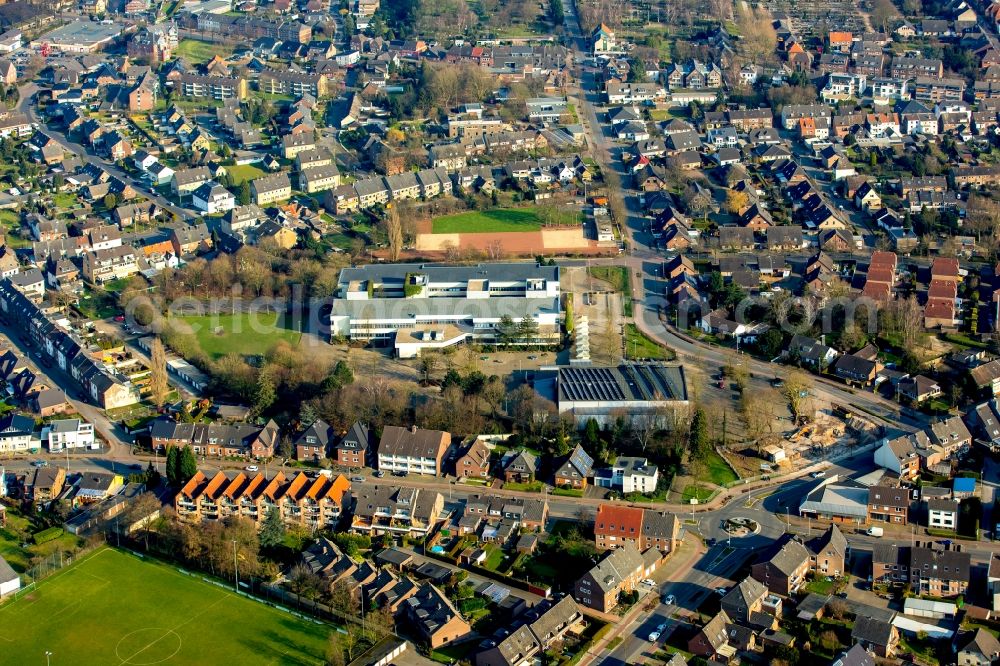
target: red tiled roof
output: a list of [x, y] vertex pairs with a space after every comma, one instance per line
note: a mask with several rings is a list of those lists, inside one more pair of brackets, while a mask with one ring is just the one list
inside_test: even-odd
[[634, 535], [637, 539], [641, 534], [643, 512], [641, 508], [614, 505], [610, 504], [603, 504], [599, 507], [595, 521], [595, 534]]

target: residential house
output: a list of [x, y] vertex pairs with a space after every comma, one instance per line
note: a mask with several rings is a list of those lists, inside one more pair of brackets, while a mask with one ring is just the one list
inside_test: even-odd
[[865, 649], [884, 659], [891, 659], [894, 655], [899, 642], [899, 632], [893, 624], [883, 619], [859, 615], [855, 620], [852, 632], [852, 639], [856, 645], [860, 645]]
[[927, 527], [933, 529], [953, 531], [957, 530], [958, 520], [959, 506], [957, 502], [951, 499], [939, 498], [931, 498], [926, 501], [927, 507], [927, 517], [928, 515]]
[[442, 431], [421, 429], [415, 426], [408, 428], [397, 426], [385, 426], [378, 448], [378, 468], [383, 471], [428, 474], [439, 476], [442, 472], [441, 462], [445, 453], [451, 445], [451, 434]]
[[87, 422], [80, 419], [63, 419], [51, 421], [42, 431], [42, 440], [47, 441], [49, 452], [56, 452], [71, 449], [100, 449], [100, 442], [95, 438], [93, 424]]
[[37, 442], [33, 439], [34, 427], [34, 420], [21, 414], [9, 413], [0, 419], [0, 453], [24, 452], [31, 448], [37, 448]]
[[409, 597], [401, 606], [407, 628], [417, 633], [430, 648], [434, 649], [465, 638], [472, 632], [471, 627], [454, 606], [448, 596], [435, 586], [429, 583], [424, 583], [413, 596]]
[[328, 457], [331, 444], [336, 436], [331, 426], [321, 419], [317, 420], [300, 433], [294, 442], [296, 460], [318, 462]]
[[910, 480], [916, 478], [920, 470], [920, 459], [911, 436], [904, 435], [891, 439], [883, 439], [873, 455], [875, 464], [896, 473], [901, 479]]
[[501, 462], [501, 467], [503, 471], [504, 480], [510, 483], [529, 483], [534, 481], [538, 470], [538, 462], [534, 453], [524, 449], [520, 449], [507, 452]]
[[908, 513], [910, 504], [909, 493], [908, 489], [880, 486], [869, 487], [868, 508], [868, 521], [883, 522], [901, 525], [905, 525], [908, 521]]
[[913, 592], [919, 595], [926, 595], [942, 598], [949, 598], [967, 594], [970, 577], [971, 555], [967, 552], [962, 552], [957, 544], [942, 549], [936, 543], [922, 547], [919, 543], [910, 550], [910, 582]]
[[848, 574], [847, 563], [850, 548], [845, 537], [836, 524], [832, 524], [820, 537], [812, 540], [806, 544], [811, 556], [810, 569], [818, 575], [827, 576], [842, 576]]
[[994, 634], [979, 626], [971, 636], [967, 636], [964, 642], [959, 644], [963, 646], [958, 650], [957, 659], [958, 666], [991, 666], [1000, 660], [1000, 643]]
[[573, 594], [578, 603], [601, 612], [611, 611], [617, 606], [620, 594], [635, 590], [640, 581], [652, 573], [658, 565], [662, 556], [657, 550], [651, 549], [644, 554], [631, 542], [627, 542], [622, 547], [609, 550], [595, 566], [576, 582]]
[[546, 601], [533, 609], [532, 619], [514, 629], [502, 640], [475, 655], [475, 666], [523, 666], [530, 663], [537, 657], [559, 643], [567, 633], [580, 631], [584, 622], [584, 618], [576, 601], [568, 595], [554, 603]]
[[460, 478], [490, 478], [490, 460], [491, 452], [485, 441], [480, 438], [475, 438], [470, 444], [461, 451], [455, 461], [455, 475]]
[[563, 461], [559, 463], [554, 474], [554, 485], [558, 487], [566, 487], [578, 489], [582, 489], [586, 487], [589, 478], [592, 474], [594, 461], [583, 449], [581, 445], [577, 444], [573, 451]]
[[330, 457], [335, 464], [350, 467], [363, 467], [370, 463], [373, 435], [366, 424], [355, 422], [344, 436], [332, 444], [330, 452]]
[[785, 596], [790, 595], [801, 586], [810, 567], [810, 553], [802, 543], [794, 539], [786, 537], [778, 542], [760, 561], [751, 566], [751, 575], [766, 586], [772, 592]]

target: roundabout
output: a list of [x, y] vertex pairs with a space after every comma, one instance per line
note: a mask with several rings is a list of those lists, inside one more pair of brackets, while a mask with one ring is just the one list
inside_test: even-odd
[[733, 538], [744, 538], [758, 534], [761, 530], [760, 524], [756, 521], [749, 518], [736, 516], [738, 517], [727, 518], [723, 522], [722, 528], [728, 537]]

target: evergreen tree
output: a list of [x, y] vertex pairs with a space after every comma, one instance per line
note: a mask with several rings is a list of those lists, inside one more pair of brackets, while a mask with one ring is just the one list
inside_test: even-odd
[[500, 345], [508, 345], [514, 342], [517, 332], [517, 327], [512, 317], [508, 314], [504, 314], [496, 325], [496, 334], [497, 340]]
[[188, 445], [183, 448], [179, 457], [178, 472], [179, 470], [179, 481], [178, 485], [182, 485], [196, 475], [197, 471], [197, 462], [193, 451], [191, 447]]
[[249, 182], [245, 180], [240, 184], [237, 193], [237, 199], [240, 205], [249, 205], [252, 201], [252, 196]]
[[517, 338], [524, 344], [529, 344], [537, 337], [538, 331], [538, 326], [534, 319], [529, 315], [525, 315], [517, 324]]
[[180, 475], [179, 452], [177, 448], [170, 446], [167, 450], [166, 472], [168, 483], [171, 487], [176, 487], [180, 485]]
[[694, 416], [692, 420], [690, 436], [690, 448], [692, 456], [698, 457], [705, 454], [709, 445], [709, 438], [707, 417], [703, 409], [698, 408], [695, 412]]
[[259, 535], [259, 541], [262, 548], [271, 548], [280, 545], [283, 541], [285, 534], [285, 527], [282, 521], [277, 507], [272, 506], [269, 510], [266, 516]]
[[269, 371], [265, 370], [259, 374], [257, 388], [255, 392], [253, 409], [254, 413], [258, 416], [271, 406], [274, 402], [276, 398], [276, 390], [273, 379]]

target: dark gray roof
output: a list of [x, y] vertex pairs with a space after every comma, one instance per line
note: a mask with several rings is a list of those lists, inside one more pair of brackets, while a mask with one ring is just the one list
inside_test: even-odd
[[561, 367], [558, 372], [559, 400], [577, 402], [612, 401], [687, 400], [687, 395], [683, 367], [658, 364], [623, 364], [616, 367]]
[[968, 652], [977, 653], [984, 656], [990, 660], [994, 660], [1000, 652], [1000, 643], [994, 635], [985, 629], [980, 627], [963, 646], [959, 652]]
[[6, 560], [0, 555], [0, 583], [6, 583], [18, 579], [19, 575], [15, 572]]
[[948, 581], [969, 581], [971, 560], [969, 552], [960, 552], [952, 550], [940, 550], [922, 547], [913, 547], [910, 554], [910, 564], [911, 572], [925, 578], [933, 578]]
[[854, 628], [852, 632], [852, 638], [856, 641], [863, 641], [874, 645], [885, 646], [889, 644], [891, 640], [893, 629], [892, 623], [883, 620], [864, 616], [860, 616], [855, 619]]
[[856, 644], [833, 663], [833, 666], [875, 666], [875, 662], [872, 656], [860, 645]]

